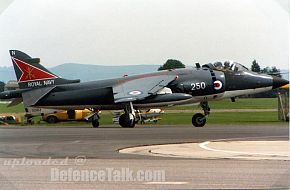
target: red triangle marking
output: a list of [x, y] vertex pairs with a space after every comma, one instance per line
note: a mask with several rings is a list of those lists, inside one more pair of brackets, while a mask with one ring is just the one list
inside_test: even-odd
[[56, 78], [58, 77], [54, 75], [40, 69], [22, 61], [12, 57], [12, 59], [14, 62], [18, 67], [21, 70], [22, 74], [18, 82], [24, 82], [37, 80], [48, 79]]

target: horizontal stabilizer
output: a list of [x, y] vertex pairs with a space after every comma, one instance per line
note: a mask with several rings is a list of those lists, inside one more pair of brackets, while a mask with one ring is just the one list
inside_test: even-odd
[[22, 94], [23, 100], [25, 107], [28, 107], [33, 106], [46, 95], [50, 92], [56, 87], [54, 86], [50, 86], [52, 87], [40, 88], [33, 90], [25, 92]]

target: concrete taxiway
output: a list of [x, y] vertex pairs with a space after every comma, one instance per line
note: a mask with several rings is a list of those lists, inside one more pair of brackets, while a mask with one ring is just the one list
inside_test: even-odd
[[[125, 129], [114, 126], [108, 126], [97, 129], [90, 128], [86, 126], [82, 127], [0, 127], [0, 189], [161, 189], [224, 188], [290, 188], [290, 170], [287, 147], [289, 140], [289, 129], [287, 124], [272, 124], [260, 125], [247, 125], [207, 126], [203, 128], [195, 128], [191, 126], [139, 126], [133, 129]], [[127, 168], [133, 171], [146, 170], [163, 170], [165, 174], [165, 181], [122, 181], [110, 180], [92, 181], [88, 180], [74, 181], [56, 181], [51, 179], [51, 174], [53, 168], [66, 170], [70, 168], [78, 170], [97, 170], [107, 168], [113, 168], [118, 169]], [[154, 149], [150, 148], [150, 154], [144, 154], [119, 153], [119, 151], [128, 148], [142, 147], [144, 145], [170, 146], [163, 149]], [[206, 152], [205, 156], [197, 156], [195, 150], [192, 146]], [[163, 156], [152, 156], [151, 154], [158, 154]], [[53, 164], [62, 162], [66, 164]], [[184, 150], [180, 151], [180, 145]]]
[[222, 139], [211, 141], [207, 141], [200, 143], [181, 143], [160, 145], [142, 146], [120, 149], [119, 153], [132, 154], [154, 156], [169, 157], [182, 158], [205, 159], [234, 159], [257, 160], [280, 160], [289, 161], [290, 159], [289, 148], [290, 150], [288, 136], [271, 136], [267, 137], [238, 138], [230, 139]]

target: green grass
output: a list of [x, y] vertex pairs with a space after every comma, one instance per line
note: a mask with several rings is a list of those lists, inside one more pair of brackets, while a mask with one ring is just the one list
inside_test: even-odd
[[[268, 123], [277, 124], [281, 124], [286, 123], [278, 120], [277, 112], [249, 112], [251, 113], [243, 112], [220, 112], [218, 113], [211, 113], [207, 120], [207, 124], [226, 124], [224, 125], [231, 124], [270, 124]], [[162, 119], [157, 122], [157, 125], [187, 125], [191, 125], [191, 120], [193, 113], [166, 113], [161, 116]], [[35, 118], [35, 123], [38, 124], [48, 126], [75, 126], [79, 125], [86, 126], [91, 126], [91, 124], [83, 122], [63, 122], [55, 124], [49, 124], [42, 121], [40, 123], [40, 117]], [[112, 119], [112, 114], [109, 112], [103, 112], [101, 115], [100, 125], [109, 125], [113, 124]], [[152, 123], [148, 123], [144, 125], [156, 125]]]
[[[210, 101], [209, 104], [210, 108], [213, 109], [276, 109], [278, 104], [278, 100], [275, 98], [239, 98], [241, 99], [236, 99], [236, 102], [231, 102], [231, 100], [230, 99], [226, 99], [218, 101]], [[179, 106], [171, 107], [168, 109], [177, 110], [187, 110], [199, 107], [196, 105], [185, 105], [183, 106]]]
[[[229, 113], [223, 112], [219, 112], [221, 113], [211, 113], [209, 117], [207, 119], [207, 123], [210, 124], [232, 124], [251, 123], [260, 123], [279, 122], [277, 112], [227, 112]], [[189, 113], [169, 113], [162, 115], [162, 120], [159, 121], [158, 124], [166, 124], [170, 125], [181, 124], [191, 124], [191, 119], [193, 114]]]
[[[233, 112], [225, 113], [227, 112], [223, 112], [219, 113], [211, 113], [210, 115], [207, 119], [207, 123], [210, 124], [252, 124], [279, 123], [286, 123], [278, 121], [278, 119], [277, 112], [249, 112], [251, 113], [243, 112]], [[161, 116], [162, 119], [157, 122], [157, 125], [177, 125], [181, 124], [186, 125], [191, 125], [191, 120], [193, 113], [166, 113]], [[103, 112], [101, 116], [100, 124], [103, 125], [113, 124], [112, 119], [112, 114], [108, 112]], [[64, 122], [63, 125], [66, 125], [79, 124], [78, 122]]]
[[[283, 123], [278, 120], [277, 112], [263, 112], [262, 110], [259, 112], [216, 112], [215, 114], [213, 111], [207, 119], [207, 124], [231, 124], [254, 123]], [[217, 109], [273, 109], [277, 108], [277, 98], [266, 98], [256, 99], [250, 98], [248, 99], [237, 99], [234, 103], [229, 100], [225, 100], [209, 102], [212, 110]], [[191, 113], [167, 113], [166, 114], [166, 109], [182, 110], [192, 110], [198, 106], [187, 105], [185, 106], [177, 106], [168, 108], [165, 109], [165, 114], [161, 115], [161, 120], [156, 124], [166, 125], [191, 124], [191, 118], [194, 113], [194, 111]], [[0, 104], [0, 113], [20, 113], [25, 111], [22, 103], [14, 107], [6, 108], [7, 104]], [[112, 113], [109, 111], [103, 111], [101, 115], [101, 119], [100, 121], [101, 125], [112, 124]], [[84, 125], [83, 122], [62, 122], [57, 125]], [[49, 125], [45, 122], [41, 122], [39, 117], [35, 118], [35, 122], [42, 125]]]
[[[232, 102], [228, 99], [217, 101], [213, 101], [209, 102], [211, 109], [276, 109], [278, 104], [276, 98], [246, 98], [242, 99], [237, 99], [236, 102]], [[0, 104], [0, 113], [19, 113], [24, 112], [24, 108], [23, 104], [20, 104], [16, 106], [8, 108], [7, 107], [8, 104]], [[177, 106], [165, 108], [166, 111], [166, 109], [177, 110], [191, 110], [198, 107], [197, 105], [193, 106], [194, 105], [185, 105], [183, 106]]]
[[20, 104], [16, 106], [11, 107], [7, 107], [8, 104], [1, 103], [0, 106], [0, 113], [20, 113], [25, 112], [23, 104]]

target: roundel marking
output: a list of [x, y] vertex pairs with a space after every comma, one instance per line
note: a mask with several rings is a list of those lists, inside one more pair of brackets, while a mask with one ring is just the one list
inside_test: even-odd
[[216, 90], [220, 90], [222, 87], [222, 82], [218, 80], [214, 81], [214, 89]]
[[134, 96], [142, 94], [142, 92], [137, 90], [135, 90], [128, 93], [129, 94]]

